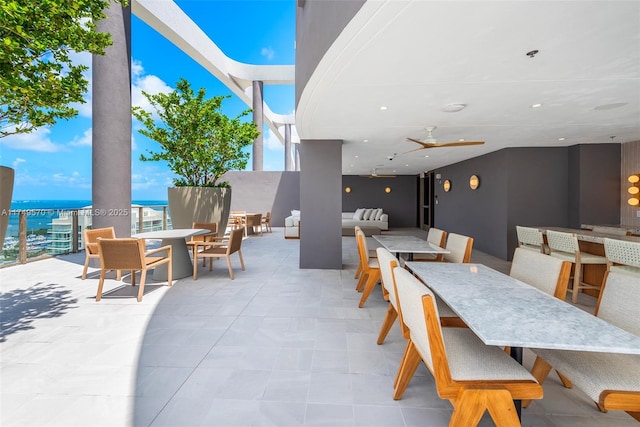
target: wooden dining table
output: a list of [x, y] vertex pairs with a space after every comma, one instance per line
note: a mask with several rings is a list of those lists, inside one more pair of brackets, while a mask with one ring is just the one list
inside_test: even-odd
[[[453, 310], [486, 345], [511, 346], [511, 356], [522, 364], [522, 348], [536, 348], [609, 353], [640, 354], [640, 338], [589, 313], [512, 277], [480, 264], [406, 262], [405, 266]], [[516, 407], [520, 414], [520, 405], [516, 400]]]
[[[161, 230], [138, 233], [133, 235], [134, 238], [149, 239], [162, 239], [161, 246], [172, 245], [172, 279], [177, 279], [192, 276], [193, 272], [193, 266], [188, 248], [185, 239], [192, 236], [207, 234], [212, 230], [204, 229], [173, 229], [169, 230]], [[166, 281], [168, 277], [168, 270], [166, 264], [154, 268], [153, 276], [153, 280]]]

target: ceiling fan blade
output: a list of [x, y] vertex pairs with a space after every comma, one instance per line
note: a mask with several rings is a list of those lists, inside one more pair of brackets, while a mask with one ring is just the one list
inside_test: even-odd
[[425, 148], [441, 147], [460, 146], [461, 146], [481, 145], [485, 143], [484, 141], [464, 141], [460, 142], [447, 142], [437, 143], [431, 144]]
[[[435, 143], [430, 142], [426, 142], [415, 138], [407, 137], [406, 139], [409, 141], [416, 143], [422, 146], [423, 147], [419, 149], [425, 148], [429, 148]], [[414, 151], [416, 150], [412, 150], [410, 151]]]

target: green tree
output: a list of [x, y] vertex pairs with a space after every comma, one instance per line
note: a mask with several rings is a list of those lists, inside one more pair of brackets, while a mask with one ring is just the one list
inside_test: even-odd
[[73, 64], [70, 54], [74, 52], [89, 52], [93, 54], [104, 54], [104, 49], [111, 44], [110, 34], [96, 31], [96, 23], [105, 17], [104, 11], [111, 1], [126, 5], [126, 0], [0, 0], [0, 138], [13, 134], [30, 132], [41, 126], [52, 125], [59, 119], [69, 119], [79, 113], [69, 105], [75, 102], [85, 102], [83, 96], [88, 88], [88, 82], [82, 74], [88, 66]]
[[223, 100], [231, 96], [218, 96], [205, 100], [206, 90], [202, 87], [195, 93], [188, 81], [183, 78], [176, 83], [176, 90], [167, 94], [161, 93], [153, 95], [143, 92], [159, 116], [160, 124], [156, 123], [151, 113], [135, 106], [132, 111], [135, 118], [141, 121], [146, 129], [139, 129], [140, 133], [161, 144], [162, 151], [156, 152], [149, 151], [149, 156], [141, 155], [140, 159], [144, 161], [155, 161], [164, 160], [178, 178], [174, 178], [174, 185], [179, 186], [228, 186], [227, 182], [217, 183], [221, 176], [229, 170], [241, 170], [245, 168], [250, 154], [241, 150], [253, 143], [260, 133], [253, 122], [242, 122], [241, 118], [251, 113], [251, 109], [245, 110], [234, 118], [227, 117], [221, 110]]

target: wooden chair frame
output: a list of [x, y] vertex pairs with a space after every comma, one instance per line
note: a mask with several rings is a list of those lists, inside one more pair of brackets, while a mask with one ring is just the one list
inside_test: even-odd
[[[85, 281], [89, 265], [90, 259], [100, 259], [98, 243], [98, 238], [115, 238], [115, 231], [114, 227], [104, 227], [106, 228], [89, 229], [85, 228], [83, 232], [83, 240], [85, 248], [85, 261], [81, 279]], [[121, 271], [117, 270], [116, 274], [117, 276], [117, 280], [121, 280]]]
[[[197, 229], [207, 229], [211, 231], [206, 234], [200, 235], [196, 235], [192, 236], [190, 240], [186, 242], [187, 246], [193, 248], [194, 242], [198, 241], [202, 242], [213, 241], [217, 236], [218, 223], [202, 222], [192, 222], [192, 228]], [[203, 258], [203, 266], [206, 266], [206, 259]]]
[[[113, 270], [130, 270], [132, 286], [136, 286], [136, 271], [141, 271], [141, 277], [137, 299], [138, 302], [142, 301], [147, 271], [166, 263], [168, 267], [168, 286], [172, 286], [172, 247], [169, 245], [165, 246], [145, 252], [145, 241], [141, 239], [129, 238], [122, 238], [108, 239], [98, 238], [98, 243], [101, 266], [100, 278], [96, 298], [96, 303], [101, 300], [106, 271]], [[162, 257], [153, 255], [166, 251], [167, 255]]]
[[380, 279], [380, 269], [375, 259], [375, 262], [371, 262], [368, 256], [368, 251], [365, 240], [366, 238], [363, 232], [360, 230], [356, 232], [356, 237], [358, 244], [358, 249], [362, 271], [356, 287], [357, 292], [362, 291], [362, 296], [358, 306], [361, 308], [365, 305], [366, 301], [377, 283]]
[[[542, 387], [534, 380], [479, 380], [457, 381], [452, 378], [439, 319], [432, 294], [428, 289], [422, 297], [422, 305], [429, 345], [431, 366], [425, 360], [425, 364], [434, 377], [438, 394], [440, 398], [449, 400], [454, 408], [449, 425], [453, 427], [462, 426], [469, 427], [476, 426], [487, 409], [497, 426], [504, 427], [520, 426], [513, 399], [540, 399], [543, 395]], [[401, 398], [418, 366], [424, 360], [410, 337], [394, 384], [394, 400]], [[394, 270], [394, 275], [403, 274], [417, 281], [417, 279], [401, 268], [397, 266]], [[393, 283], [398, 297], [398, 283], [397, 276]], [[402, 300], [398, 298], [399, 313], [402, 314]]]
[[197, 262], [198, 258], [209, 259], [209, 271], [212, 271], [212, 264], [213, 258], [226, 258], [230, 278], [233, 280], [234, 278], [233, 268], [231, 262], [231, 255], [237, 252], [239, 257], [242, 271], [246, 270], [245, 269], [241, 248], [242, 240], [244, 232], [244, 227], [231, 230], [230, 234], [228, 238], [218, 237], [213, 238], [212, 241], [202, 242], [194, 242], [193, 247], [193, 279], [197, 280], [198, 263]]

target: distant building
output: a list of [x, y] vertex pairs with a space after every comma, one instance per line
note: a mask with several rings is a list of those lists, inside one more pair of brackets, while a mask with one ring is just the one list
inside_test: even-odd
[[[49, 224], [48, 237], [48, 245], [47, 250], [50, 255], [56, 255], [68, 253], [72, 252], [73, 238], [73, 216], [76, 215], [78, 220], [76, 232], [78, 236], [78, 249], [84, 249], [83, 235], [83, 231], [88, 228], [90, 229], [92, 224], [92, 207], [88, 206], [74, 211], [63, 211], [59, 213], [59, 217], [51, 220], [53, 221]], [[134, 234], [140, 232], [163, 230], [163, 211], [147, 207], [142, 207], [142, 230], [139, 232], [139, 212], [142, 205], [132, 205], [131, 214], [131, 233]], [[168, 223], [167, 228], [171, 228], [171, 223], [169, 218], [167, 218]]]

